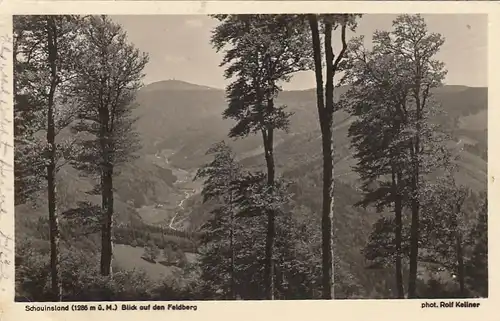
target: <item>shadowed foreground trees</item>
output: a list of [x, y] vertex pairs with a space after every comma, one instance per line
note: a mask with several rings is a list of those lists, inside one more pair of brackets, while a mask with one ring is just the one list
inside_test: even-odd
[[[41, 179], [46, 179], [48, 185], [46, 190], [49, 222], [51, 269], [51, 288], [55, 301], [62, 300], [62, 287], [59, 271], [60, 258], [59, 249], [60, 228], [57, 205], [56, 176], [63, 162], [63, 156], [71, 146], [67, 141], [56, 141], [57, 135], [74, 119], [75, 113], [67, 99], [69, 93], [65, 85], [74, 75], [74, 63], [80, 55], [77, 38], [81, 19], [76, 16], [34, 16], [30, 17], [15, 17], [14, 22], [14, 57], [16, 74], [14, 87], [16, 124], [16, 199], [18, 204], [28, 200], [41, 189]], [[45, 140], [39, 139], [41, 132], [45, 132]], [[42, 174], [43, 165], [46, 173]]]
[[[321, 297], [321, 241], [320, 232], [312, 222], [318, 222], [307, 207], [300, 206], [293, 200], [289, 184], [282, 179], [277, 179], [272, 194], [268, 189], [266, 175], [261, 172], [243, 172], [239, 165], [231, 156], [231, 149], [224, 143], [219, 143], [209, 150], [214, 160], [201, 168], [199, 178], [206, 178], [204, 185], [204, 194], [212, 196], [206, 200], [212, 210], [212, 216], [202, 228], [203, 234], [200, 244], [200, 260], [198, 264], [201, 272], [199, 293], [203, 297], [210, 297], [218, 299], [247, 299], [258, 300], [266, 298], [265, 291], [262, 286], [265, 276], [261, 262], [265, 254], [265, 240], [261, 237], [266, 231], [266, 217], [259, 214], [270, 207], [276, 212], [276, 240], [275, 259], [279, 268], [275, 270], [274, 279], [281, 281], [276, 283], [275, 295], [276, 299], [308, 299]], [[344, 270], [339, 272], [338, 281], [342, 296], [357, 292], [352, 275]]]

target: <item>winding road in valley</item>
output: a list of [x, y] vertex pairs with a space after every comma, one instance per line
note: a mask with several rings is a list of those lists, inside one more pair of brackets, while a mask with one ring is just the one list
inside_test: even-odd
[[179, 217], [185, 209], [185, 202], [190, 198], [201, 191], [201, 185], [193, 182], [192, 181], [195, 174], [194, 172], [190, 172], [180, 168], [173, 166], [169, 161], [169, 157], [174, 154], [174, 150], [169, 152], [157, 153], [155, 155], [156, 158], [161, 159], [165, 162], [165, 168], [169, 168], [172, 172], [177, 178], [177, 180], [174, 185], [179, 193], [183, 192], [183, 196], [178, 202], [175, 208], [175, 213], [170, 219], [166, 219], [164, 224], [168, 226], [171, 229], [178, 231], [182, 230], [178, 225], [188, 218], [186, 216], [180, 220], [178, 220]]
[[185, 218], [183, 220], [176, 222], [175, 221], [179, 213], [183, 210], [184, 210], [184, 205], [185, 201], [186, 201], [196, 193], [196, 191], [197, 190], [193, 189], [190, 191], [184, 191], [185, 197], [181, 200], [177, 206], [178, 209], [177, 210], [175, 214], [170, 221], [169, 225], [169, 229], [170, 228], [174, 230], [180, 230], [174, 226], [174, 224], [178, 224], [182, 222]]
[[[169, 157], [175, 153], [171, 151], [168, 156], [163, 153], [156, 153], [155, 157], [164, 161], [167, 167], [171, 169], [173, 173], [179, 179], [173, 184], [180, 190], [184, 190], [184, 196], [178, 203], [174, 214], [167, 223], [169, 228], [177, 231], [181, 231], [178, 225], [188, 218], [186, 216], [180, 220], [177, 220], [179, 216], [185, 209], [185, 202], [194, 195], [201, 192], [201, 185], [189, 186], [184, 186], [189, 184], [192, 180], [194, 176], [194, 172], [189, 172], [179, 168], [174, 167], [169, 161]], [[244, 153], [237, 158], [242, 159], [249, 157], [252, 157], [263, 153], [264, 149], [261, 145]], [[350, 118], [339, 123], [336, 127], [337, 130], [350, 124]], [[279, 145], [284, 142], [283, 138], [275, 140], [275, 148]], [[352, 170], [345, 173], [337, 174], [336, 177], [352, 174]], [[348, 155], [340, 161], [345, 161], [352, 156]]]

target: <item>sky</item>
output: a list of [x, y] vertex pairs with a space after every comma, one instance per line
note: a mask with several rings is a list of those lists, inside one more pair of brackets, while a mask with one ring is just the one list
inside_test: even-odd
[[[228, 84], [223, 75], [223, 69], [219, 66], [223, 53], [217, 53], [210, 45], [211, 32], [217, 23], [213, 18], [203, 15], [129, 15], [127, 16], [110, 16], [113, 20], [122, 25], [128, 36], [129, 41], [142, 51], [149, 53], [150, 60], [145, 69], [145, 84], [163, 80], [174, 79], [217, 88], [223, 88]], [[462, 85], [476, 87], [487, 86], [488, 77], [487, 73], [488, 49], [487, 45], [488, 25], [487, 15], [473, 14], [428, 14], [423, 16], [430, 32], [440, 33], [446, 40], [436, 58], [444, 62], [448, 71], [445, 83], [451, 85]], [[358, 24], [356, 35], [364, 35], [369, 41], [374, 30], [390, 30], [396, 15], [382, 14], [365, 14]], [[313, 88], [315, 84], [313, 72], [304, 72], [295, 75], [290, 83], [284, 85], [285, 90], [299, 90]], [[340, 48], [340, 39], [335, 39], [333, 48]], [[339, 38], [339, 32], [333, 36]]]

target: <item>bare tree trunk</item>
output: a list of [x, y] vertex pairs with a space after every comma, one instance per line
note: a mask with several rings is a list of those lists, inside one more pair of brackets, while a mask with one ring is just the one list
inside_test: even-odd
[[111, 271], [112, 251], [112, 231], [113, 209], [113, 198], [112, 169], [110, 165], [106, 166], [106, 170], [103, 174], [103, 210], [102, 233], [102, 240], [101, 263], [101, 274], [106, 276], [110, 275]]
[[[267, 210], [267, 217], [268, 220], [266, 238], [265, 261], [265, 267], [264, 276], [266, 284], [266, 298], [270, 300], [274, 300], [274, 292], [275, 287], [274, 280], [274, 254], [275, 228], [275, 212], [272, 210]], [[270, 128], [263, 132], [264, 145], [267, 170], [267, 184], [272, 190], [274, 186], [275, 169], [273, 151], [273, 129]], [[268, 103], [271, 109], [273, 103], [271, 99]]]
[[48, 51], [48, 56], [50, 67], [51, 82], [48, 97], [47, 124], [47, 138], [48, 150], [47, 154], [48, 158], [47, 172], [48, 200], [50, 238], [51, 266], [51, 288], [55, 301], [62, 301], [62, 283], [59, 274], [59, 266], [60, 262], [59, 253], [59, 240], [60, 236], [56, 202], [56, 184], [55, 180], [56, 170], [56, 149], [55, 138], [54, 101], [55, 91], [59, 81], [57, 73], [57, 28], [53, 17], [49, 16], [47, 19]]
[[417, 88], [415, 97], [416, 101], [416, 134], [413, 140], [411, 155], [412, 159], [412, 167], [413, 171], [412, 176], [412, 191], [413, 193], [411, 201], [411, 207], [412, 213], [411, 222], [410, 245], [410, 265], [409, 272], [408, 295], [409, 298], [417, 298], [416, 286], [418, 262], [419, 240], [419, 216], [420, 204], [419, 200], [420, 194], [419, 188], [420, 168], [419, 154], [420, 152], [420, 135], [421, 107], [419, 94], [420, 92], [420, 84], [417, 80]]
[[[410, 246], [410, 264], [409, 271], [408, 294], [408, 298], [416, 298], [416, 281], [417, 277], [418, 257], [418, 250], [419, 228], [419, 206], [418, 201], [414, 199], [416, 197], [415, 194], [412, 198], [411, 205], [412, 214], [411, 221]], [[416, 185], [414, 177], [413, 179], [412, 185], [414, 190], [416, 190]]]
[[392, 174], [393, 188], [394, 198], [395, 226], [395, 250], [396, 248], [395, 265], [396, 282], [397, 292], [397, 298], [402, 299], [404, 298], [404, 291], [402, 269], [402, 255], [401, 251], [402, 243], [402, 203], [401, 196], [399, 192], [399, 186], [401, 178], [401, 174], [398, 169], [393, 166]]
[[326, 90], [325, 91], [326, 96], [324, 98], [322, 72], [321, 45], [317, 15], [309, 15], [309, 22], [312, 35], [313, 49], [316, 80], [316, 91], [318, 113], [322, 136], [323, 168], [323, 192], [322, 215], [322, 299], [334, 299], [334, 293], [333, 228], [333, 152], [332, 126], [333, 116], [333, 78], [334, 74], [333, 65], [333, 54], [331, 45], [332, 23], [326, 23], [325, 28], [325, 47], [327, 70]]
[[325, 102], [325, 108], [321, 122], [320, 120], [322, 136], [323, 162], [323, 195], [322, 218], [322, 239], [323, 261], [323, 299], [334, 299], [334, 230], [333, 226], [334, 202], [334, 167], [333, 160], [334, 156], [333, 135], [333, 114], [334, 110], [333, 106], [334, 78], [334, 56], [332, 48], [332, 33], [333, 27], [331, 21], [325, 21], [325, 51], [326, 69]]
[[321, 46], [317, 16], [314, 13], [309, 16], [309, 22], [312, 35], [313, 50], [314, 58], [315, 73], [316, 83], [316, 93], [318, 112], [319, 119], [321, 120], [321, 116], [324, 108], [324, 97], [323, 86], [322, 67]]
[[323, 299], [334, 299], [334, 272], [333, 249], [333, 205], [334, 207], [333, 194], [334, 185], [333, 176], [333, 171], [332, 140], [328, 139], [328, 135], [331, 135], [331, 129], [329, 128], [323, 131], [324, 135], [323, 142], [323, 166], [324, 170], [323, 177], [323, 193], [322, 216], [322, 263], [323, 277], [322, 281], [323, 289], [322, 295]]
[[101, 237], [101, 242], [102, 246], [101, 251], [101, 259], [100, 266], [101, 274], [104, 276], [110, 275], [111, 271], [112, 249], [112, 235], [113, 205], [113, 184], [112, 180], [113, 170], [110, 157], [110, 149], [109, 134], [107, 131], [107, 125], [109, 120], [107, 111], [105, 108], [101, 108], [100, 115], [101, 127], [100, 136], [102, 158], [101, 171], [101, 184], [102, 206]]

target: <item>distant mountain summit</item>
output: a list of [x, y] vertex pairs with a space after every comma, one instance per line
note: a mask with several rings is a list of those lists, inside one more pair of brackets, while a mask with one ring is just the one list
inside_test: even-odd
[[[141, 92], [162, 91], [208, 91], [206, 90], [222, 92], [225, 89], [196, 84], [185, 81], [173, 79], [165, 80], [154, 82], [145, 86], [141, 90]], [[434, 92], [438, 94], [449, 94], [463, 92], [470, 89], [475, 90], [473, 89], [480, 90], [486, 87], [472, 87], [460, 85], [444, 85], [444, 86], [434, 89]], [[289, 92], [297, 94], [316, 93], [316, 87], [297, 90], [286, 90], [283, 92]], [[340, 87], [336, 87], [335, 92], [336, 95], [340, 95], [344, 93], [348, 90], [349, 86], [344, 86]]]
[[220, 89], [210, 87], [191, 83], [179, 80], [164, 80], [162, 81], [155, 82], [147, 85], [141, 89], [142, 92], [161, 91], [205, 91], [210, 90], [215, 91]]

